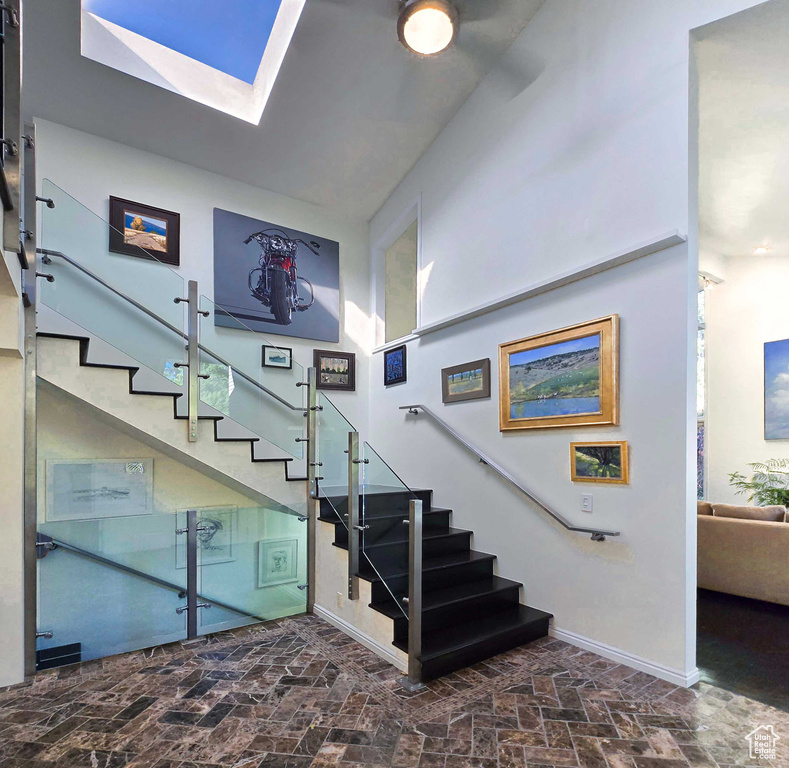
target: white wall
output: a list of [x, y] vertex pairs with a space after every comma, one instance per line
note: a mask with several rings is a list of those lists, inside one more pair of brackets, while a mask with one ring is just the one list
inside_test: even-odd
[[[496, 313], [437, 332], [409, 344], [409, 382], [371, 396], [371, 417], [376, 442], [410, 483], [436, 488], [438, 503], [457, 506], [456, 524], [475, 529], [475, 547], [498, 553], [500, 573], [525, 582], [527, 602], [556, 613], [556, 627], [647, 661], [650, 670], [674, 679], [693, 679], [695, 664], [695, 533], [688, 521], [695, 495], [688, 472], [692, 429], [691, 352], [695, 337], [695, 237], [682, 246]], [[753, 5], [752, 0], [651, 1], [647, 0], [554, 0], [547, 2], [508, 53], [507, 70], [522, 70], [525, 89], [516, 97], [497, 74], [486, 79], [371, 222], [371, 242], [377, 242], [394, 220], [422, 194], [422, 324], [427, 324], [674, 230], [692, 233], [696, 215], [689, 215], [689, 155], [689, 131], [690, 29]], [[622, 427], [605, 430], [573, 430], [499, 434], [495, 401], [440, 406], [440, 367], [496, 354], [498, 343], [615, 312], [622, 316]], [[396, 407], [409, 402], [424, 402], [574, 520], [622, 530], [622, 540], [597, 545], [560, 531], [436, 432], [424, 418], [414, 425]], [[568, 457], [571, 439], [629, 439], [632, 452], [631, 485], [626, 488], [594, 488], [595, 512], [590, 518], [578, 512], [580, 487], [569, 482]], [[371, 386], [380, 380], [381, 355], [375, 355]]]
[[764, 440], [764, 342], [789, 338], [789, 315], [786, 310], [786, 287], [789, 283], [789, 256], [772, 255], [767, 257], [733, 257], [726, 260], [726, 281], [707, 290], [706, 340], [707, 358], [707, 404], [706, 427], [707, 497], [710, 501], [722, 503], [748, 503], [745, 496], [735, 494], [728, 481], [728, 474], [738, 471], [750, 476], [747, 464], [773, 458], [789, 458], [789, 440]]
[[[197, 279], [201, 293], [213, 299], [213, 207], [219, 207], [245, 215], [275, 222], [338, 241], [340, 245], [340, 343], [335, 344], [270, 335], [272, 343], [294, 348], [294, 361], [306, 367], [312, 365], [312, 349], [317, 348], [335, 348], [357, 353], [357, 393], [332, 393], [332, 398], [354, 423], [363, 427], [367, 415], [366, 394], [367, 371], [366, 356], [370, 351], [368, 229], [364, 222], [341, 220], [312, 205], [240, 183], [184, 164], [42, 120], [37, 120], [37, 173], [39, 181], [49, 179], [106, 221], [108, 214], [108, 197], [113, 195], [181, 213], [181, 266], [175, 269], [185, 279]], [[246, 336], [247, 332], [230, 330], [230, 334]], [[43, 227], [49, 214], [43, 208]]]

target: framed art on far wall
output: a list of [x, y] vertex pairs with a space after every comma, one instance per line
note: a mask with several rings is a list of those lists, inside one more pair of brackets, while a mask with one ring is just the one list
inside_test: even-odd
[[258, 541], [258, 588], [276, 586], [296, 582], [298, 575], [298, 538], [283, 538], [279, 539], [262, 540]]
[[470, 362], [442, 369], [441, 373], [442, 389], [442, 403], [449, 403], [490, 397], [491, 393], [490, 364], [490, 358]]
[[384, 351], [384, 385], [386, 386], [406, 382], [407, 378], [406, 349], [405, 344], [397, 347]]
[[180, 214], [127, 200], [110, 196], [109, 201], [109, 248], [111, 252], [159, 261], [164, 264], [180, 266]]
[[341, 391], [355, 391], [355, 353], [349, 353], [315, 349], [314, 354], [314, 366], [317, 371], [318, 380], [317, 389]]
[[769, 342], [764, 343], [764, 440], [770, 440], [789, 439], [789, 371], [789, 339]]
[[292, 369], [292, 350], [291, 348], [262, 345], [262, 365], [265, 367]]
[[617, 425], [619, 418], [618, 365], [618, 314], [499, 345], [499, 418], [501, 431], [540, 428]]
[[618, 484], [629, 484], [629, 466], [628, 445], [627, 441], [603, 441], [601, 442], [573, 442], [570, 447], [571, 471], [571, 479], [575, 482], [588, 482]]

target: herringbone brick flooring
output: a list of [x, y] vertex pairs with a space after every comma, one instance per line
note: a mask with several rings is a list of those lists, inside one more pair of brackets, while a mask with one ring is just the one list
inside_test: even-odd
[[[408, 695], [395, 684], [399, 673], [362, 646], [315, 617], [302, 617], [217, 635], [209, 639], [133, 653], [40, 674], [30, 684], [0, 691], [0, 768], [365, 768], [549, 768], [670, 768], [789, 764], [789, 715], [706, 684], [686, 691], [554, 639], [540, 640], [434, 682], [421, 694]], [[746, 735], [758, 725], [772, 725], [785, 742], [774, 761], [750, 760]]]

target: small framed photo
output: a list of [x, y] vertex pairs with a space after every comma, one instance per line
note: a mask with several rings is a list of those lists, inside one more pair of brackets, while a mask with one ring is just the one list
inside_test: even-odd
[[180, 265], [180, 214], [111, 196], [109, 200], [109, 251], [116, 253], [155, 260], [175, 267]]
[[605, 442], [573, 442], [570, 447], [571, 459], [571, 476], [573, 482], [583, 482], [621, 484], [629, 484], [629, 468], [628, 445], [627, 441], [609, 441]]
[[340, 391], [355, 391], [355, 353], [349, 353], [315, 349], [314, 354], [314, 366], [317, 371], [318, 380], [317, 389]]
[[442, 387], [442, 403], [448, 403], [486, 398], [491, 397], [490, 359], [488, 358], [442, 369], [441, 373]]
[[277, 586], [297, 581], [298, 575], [298, 538], [283, 538], [279, 539], [262, 540], [258, 541], [258, 588]]
[[262, 365], [265, 367], [292, 369], [292, 349], [290, 348], [262, 345]]
[[401, 346], [384, 351], [384, 385], [386, 386], [406, 382], [407, 378], [406, 357], [406, 345]]

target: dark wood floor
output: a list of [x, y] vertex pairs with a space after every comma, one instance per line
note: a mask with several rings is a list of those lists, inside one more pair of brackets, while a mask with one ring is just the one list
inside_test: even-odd
[[711, 591], [698, 589], [698, 623], [697, 664], [705, 682], [789, 712], [789, 607]]

